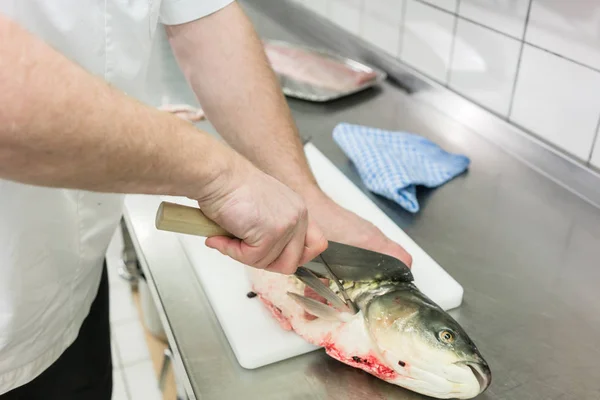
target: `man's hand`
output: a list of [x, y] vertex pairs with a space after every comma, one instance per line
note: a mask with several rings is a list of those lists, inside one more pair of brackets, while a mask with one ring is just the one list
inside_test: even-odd
[[207, 239], [206, 245], [244, 264], [280, 273], [291, 274], [301, 265], [315, 257], [327, 248], [327, 241], [318, 226], [309, 220], [306, 206], [302, 198], [289, 188], [270, 176], [260, 171], [240, 157], [236, 162], [228, 176], [219, 178], [204, 188], [204, 195], [198, 199], [200, 207], [207, 216], [240, 239], [233, 239], [225, 237], [214, 237]]
[[386, 254], [402, 260], [409, 268], [412, 264], [412, 257], [404, 248], [397, 243], [392, 241], [379, 230], [376, 226], [360, 217], [354, 213], [340, 206], [332, 200], [321, 191], [317, 189], [305, 194], [305, 198], [307, 203], [309, 212], [311, 216], [321, 228], [327, 239], [338, 242]]

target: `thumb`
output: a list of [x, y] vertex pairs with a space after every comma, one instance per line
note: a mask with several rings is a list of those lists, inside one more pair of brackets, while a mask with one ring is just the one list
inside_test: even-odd
[[222, 254], [230, 257], [240, 262], [242, 251], [242, 243], [243, 243], [240, 239], [223, 236], [214, 236], [206, 239], [205, 244], [208, 247], [214, 249], [218, 251]]
[[305, 246], [304, 251], [300, 260], [300, 265], [301, 265], [313, 259], [326, 250], [328, 246], [328, 242], [323, 233], [319, 227], [309, 216], [309, 221], [306, 234], [305, 241]]
[[400, 245], [394, 241], [388, 240], [388, 242], [384, 248], [381, 252], [387, 254], [400, 260], [406, 264], [409, 268], [412, 267], [413, 260], [411, 255]]

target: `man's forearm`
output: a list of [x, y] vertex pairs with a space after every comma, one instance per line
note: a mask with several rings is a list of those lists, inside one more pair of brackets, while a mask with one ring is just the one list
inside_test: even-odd
[[167, 29], [174, 52], [188, 80], [196, 93], [205, 112], [220, 134], [234, 147], [264, 171], [277, 178], [300, 194], [305, 200], [311, 219], [321, 227], [327, 239], [384, 253], [398, 258], [411, 265], [411, 257], [401, 246], [391, 241], [374, 225], [341, 207], [320, 190], [308, 165], [298, 134], [275, 76], [267, 61], [262, 44], [258, 39], [249, 21], [237, 4], [233, 3], [224, 9], [198, 21], [171, 27]]
[[318, 188], [307, 163], [299, 136], [275, 76], [268, 63], [261, 43], [250, 22], [237, 4], [233, 3], [222, 10], [201, 20], [166, 28], [176, 57], [185, 75], [198, 97], [207, 116], [218, 131], [232, 146], [260, 168], [300, 193]]
[[187, 122], [134, 100], [88, 73], [18, 26], [0, 15], [0, 178], [38, 185], [112, 192], [162, 194], [192, 196], [224, 170], [233, 151], [207, 134], [199, 131]]

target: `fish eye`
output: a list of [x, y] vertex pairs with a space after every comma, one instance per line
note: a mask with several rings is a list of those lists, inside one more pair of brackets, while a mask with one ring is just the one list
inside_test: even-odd
[[453, 332], [449, 330], [443, 330], [438, 333], [438, 339], [443, 343], [448, 344], [452, 344], [455, 340], [455, 336]]

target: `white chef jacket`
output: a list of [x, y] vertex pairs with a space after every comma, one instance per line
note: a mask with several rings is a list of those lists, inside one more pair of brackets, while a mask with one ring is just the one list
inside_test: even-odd
[[[97, 293], [106, 249], [122, 215], [123, 195], [38, 187], [0, 180], [0, 394], [29, 382], [55, 362], [65, 349], [73, 343]], [[91, 72], [104, 78], [130, 95], [143, 99], [146, 79], [152, 41], [160, 23], [175, 24], [187, 22], [219, 10], [234, 0], [1, 0], [0, 12], [12, 19]]]

